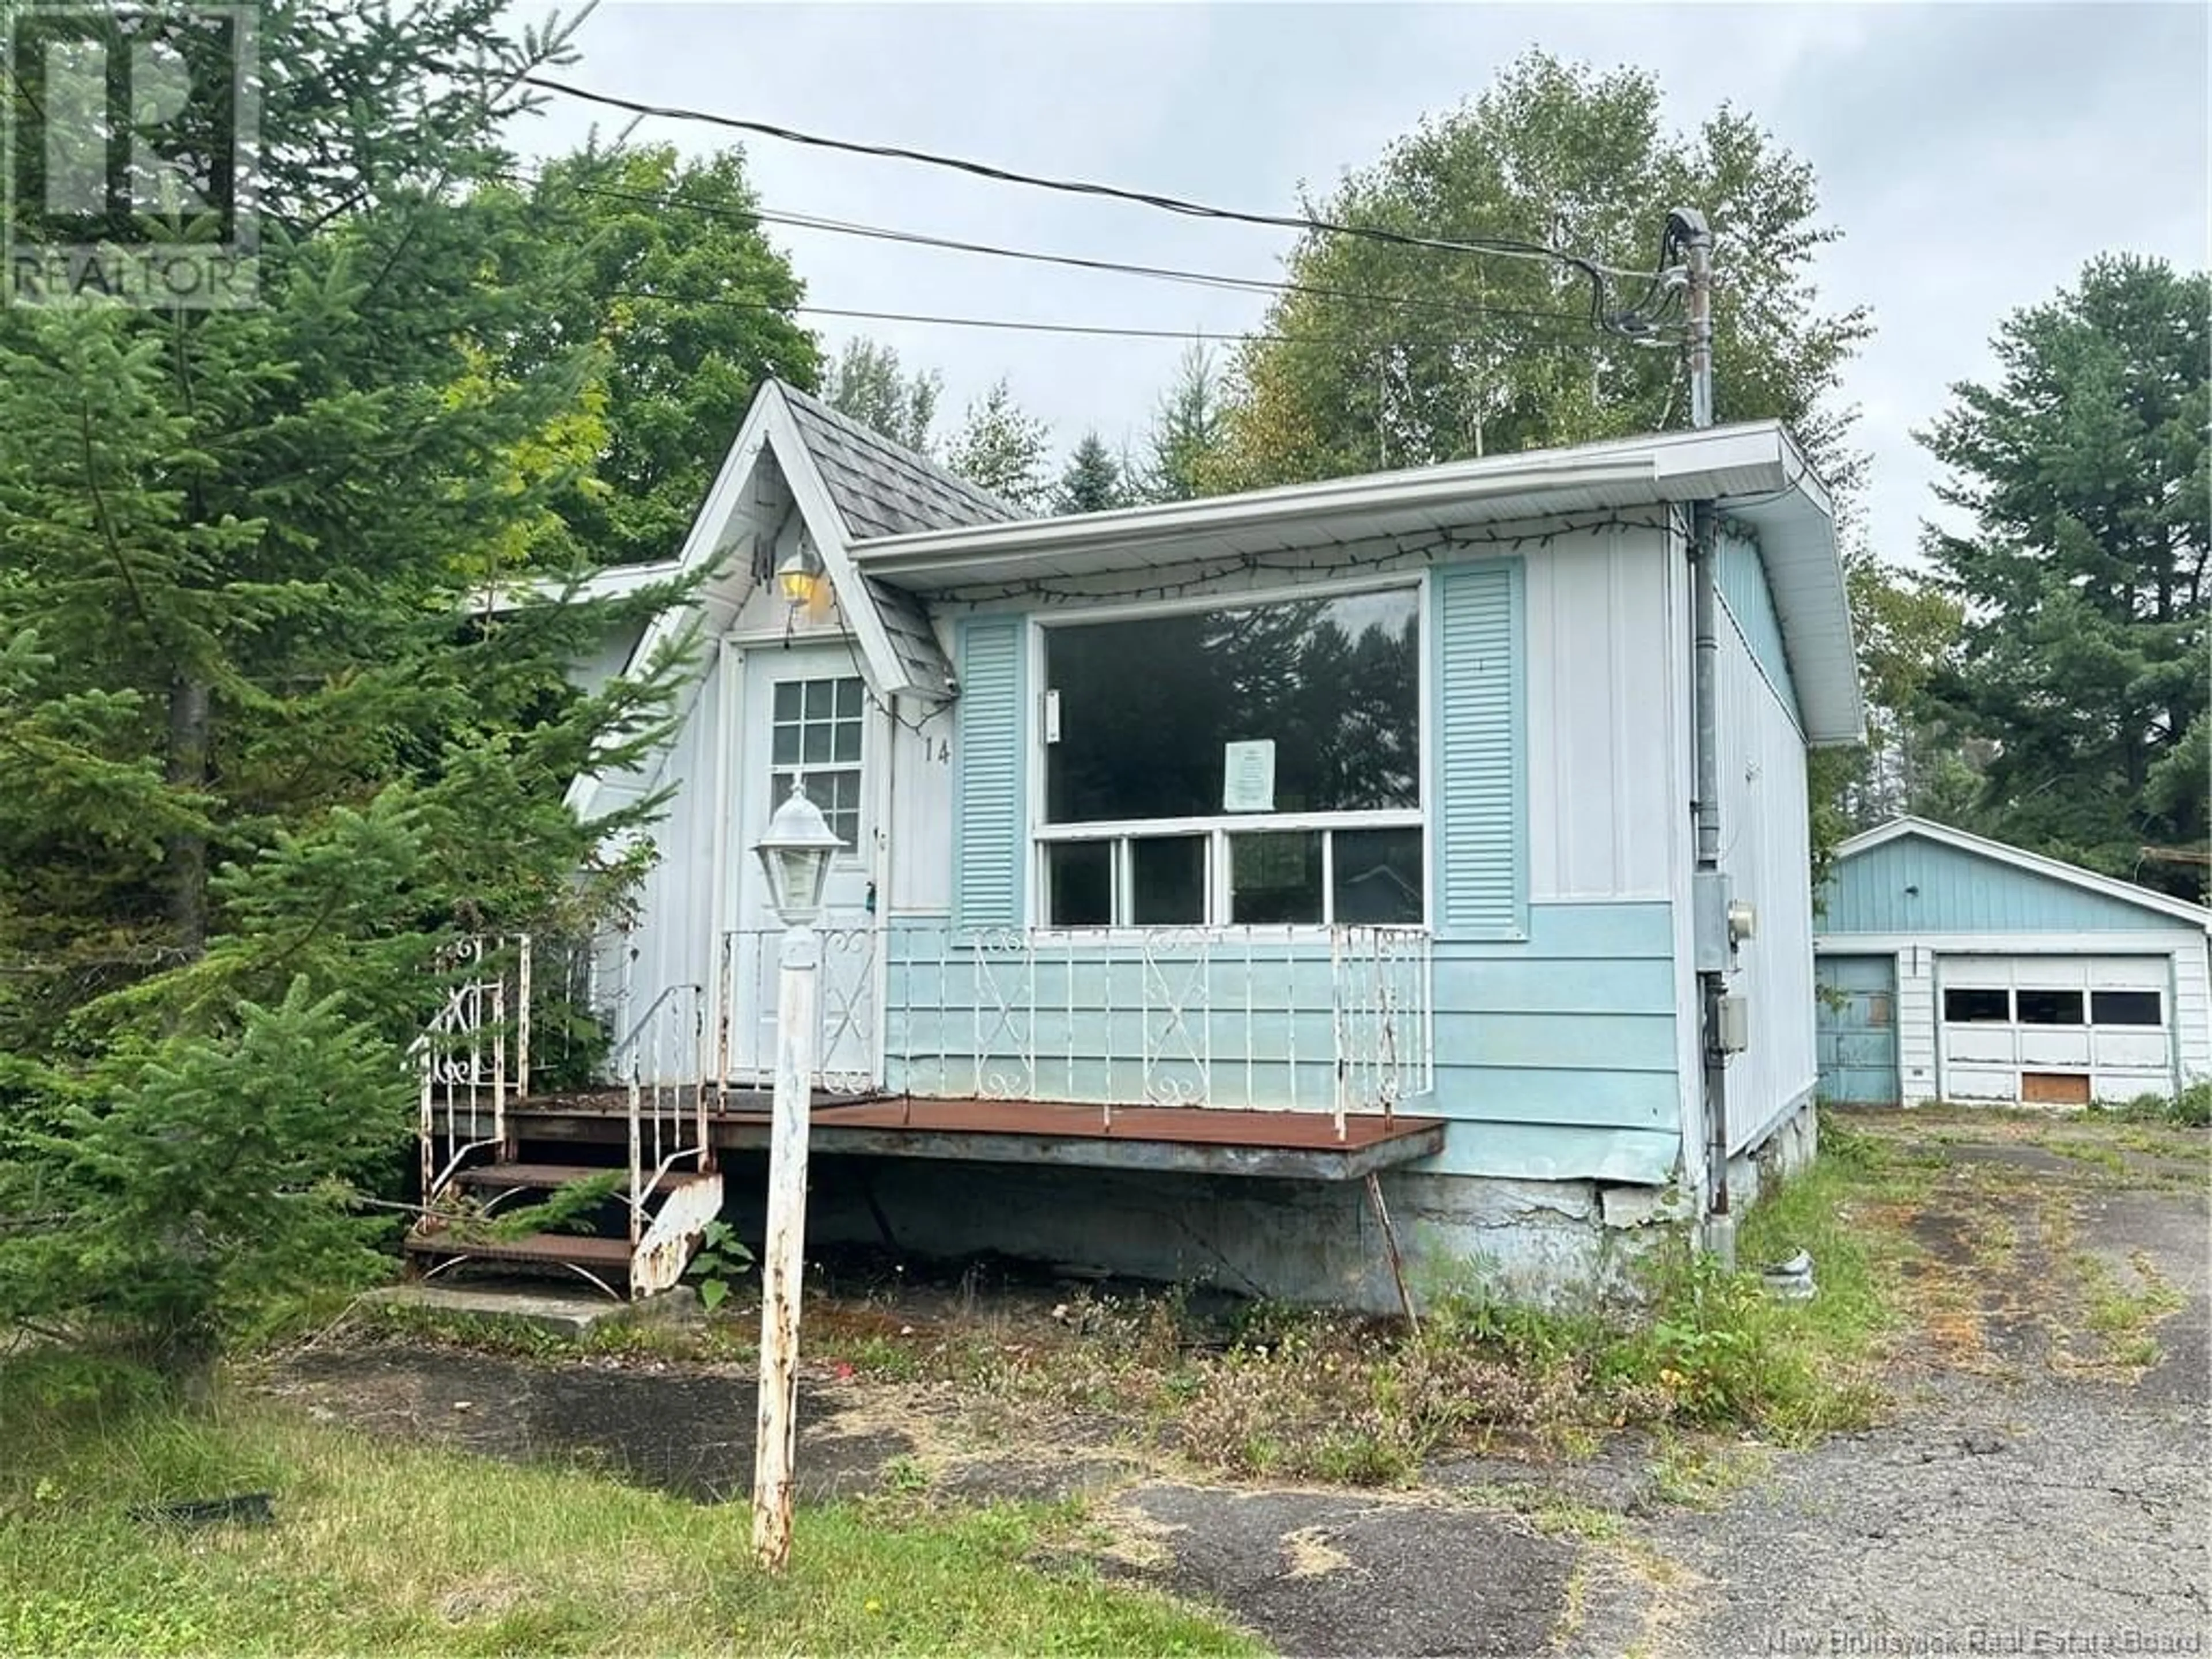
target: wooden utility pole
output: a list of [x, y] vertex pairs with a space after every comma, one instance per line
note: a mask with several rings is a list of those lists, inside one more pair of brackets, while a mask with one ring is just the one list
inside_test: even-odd
[[781, 1571], [788, 1560], [792, 1531], [798, 1354], [804, 1262], [807, 1164], [819, 942], [811, 924], [787, 927], [781, 947], [775, 1072], [765, 1238], [762, 1264], [763, 1299], [753, 1508], [753, 1546], [759, 1565], [769, 1571]]

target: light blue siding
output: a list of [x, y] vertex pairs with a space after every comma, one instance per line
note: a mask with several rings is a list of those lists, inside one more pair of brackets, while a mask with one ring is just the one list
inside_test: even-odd
[[1831, 1102], [1893, 1106], [1900, 1098], [1897, 1035], [1896, 960], [1889, 955], [1822, 957], [1816, 962], [1817, 1036], [1820, 1094]]
[[[1332, 969], [1326, 943], [1214, 944], [1202, 968], [1194, 954], [1110, 940], [1059, 947], [1035, 956], [963, 937], [944, 918], [900, 917], [890, 924], [885, 1026], [888, 1085], [919, 1094], [999, 1094], [1140, 1104], [1149, 1079], [1197, 1091], [1203, 1073], [1213, 1103], [1328, 1110], [1334, 1100]], [[1439, 1171], [1528, 1178], [1664, 1181], [1679, 1150], [1671, 907], [1650, 902], [1532, 904], [1525, 943], [1437, 942], [1432, 973], [1437, 1090], [1401, 1107], [1455, 1121]]]
[[956, 704], [953, 805], [954, 919], [962, 928], [1017, 927], [1023, 921], [1026, 738], [1024, 657], [1026, 624], [1017, 617], [963, 618], [957, 636], [960, 694]]
[[2137, 931], [2165, 927], [2188, 933], [2197, 931], [2187, 921], [1967, 851], [1908, 834], [1841, 859], [1823, 892], [1825, 909], [1816, 927], [1821, 934]]
[[1434, 580], [1436, 807], [1433, 846], [1440, 934], [1462, 939], [1516, 940], [1526, 937], [1528, 881], [1523, 648], [1524, 570], [1519, 559], [1495, 559], [1449, 568], [1437, 572]]
[[1723, 535], [1717, 544], [1715, 580], [1721, 599], [1735, 622], [1753, 659], [1795, 722], [1802, 722], [1780, 624], [1765, 577], [1763, 562], [1756, 545], [1742, 537]]

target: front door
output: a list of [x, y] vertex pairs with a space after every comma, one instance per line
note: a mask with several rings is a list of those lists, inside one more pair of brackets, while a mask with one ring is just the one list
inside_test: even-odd
[[725, 953], [731, 1001], [731, 1080], [766, 1085], [774, 1079], [779, 923], [769, 902], [766, 878], [752, 849], [766, 831], [770, 814], [799, 783], [847, 847], [832, 859], [818, 927], [822, 936], [817, 1066], [828, 1088], [854, 1092], [869, 1086], [876, 1073], [875, 962], [872, 891], [878, 828], [873, 783], [880, 745], [866, 693], [850, 651], [841, 644], [756, 648], [746, 654], [742, 703], [737, 834], [738, 928]]

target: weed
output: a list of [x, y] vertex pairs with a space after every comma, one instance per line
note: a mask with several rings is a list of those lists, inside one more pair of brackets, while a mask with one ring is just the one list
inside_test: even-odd
[[711, 1316], [729, 1297], [735, 1281], [744, 1277], [754, 1263], [753, 1255], [727, 1223], [717, 1218], [707, 1223], [701, 1247], [684, 1272], [684, 1278], [696, 1286], [702, 1308]]

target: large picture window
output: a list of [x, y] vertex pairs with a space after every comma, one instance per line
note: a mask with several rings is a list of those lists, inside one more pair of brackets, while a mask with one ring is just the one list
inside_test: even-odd
[[1419, 924], [1425, 919], [1425, 833], [1421, 797], [1419, 594], [1413, 586], [1105, 622], [1056, 624], [1045, 629], [1045, 823], [1039, 834], [1045, 922], [1067, 927], [1220, 925]]

